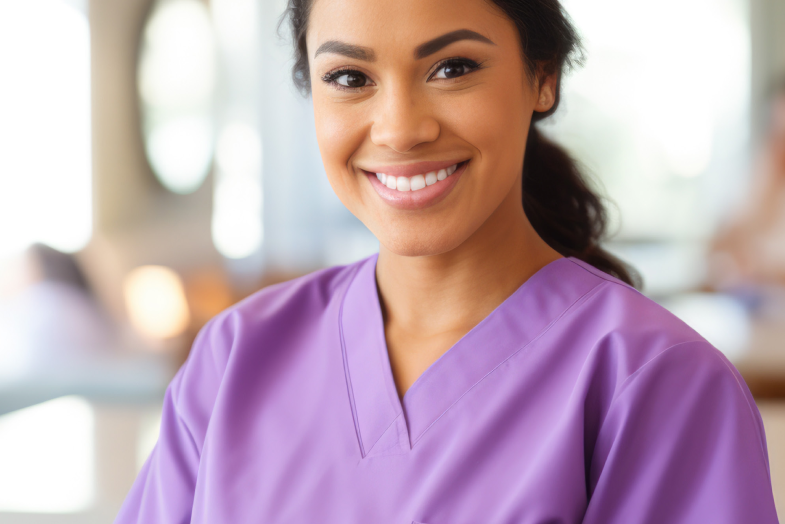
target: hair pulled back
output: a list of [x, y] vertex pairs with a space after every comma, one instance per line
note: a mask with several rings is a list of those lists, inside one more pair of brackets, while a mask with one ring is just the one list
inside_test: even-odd
[[[639, 277], [631, 268], [601, 247], [607, 228], [607, 214], [601, 199], [587, 184], [576, 163], [566, 151], [542, 135], [535, 123], [556, 112], [560, 99], [562, 73], [583, 62], [583, 50], [578, 33], [558, 0], [487, 0], [503, 11], [515, 24], [519, 32], [524, 60], [530, 79], [535, 80], [538, 75], [557, 75], [555, 102], [549, 112], [534, 112], [525, 151], [523, 174], [523, 208], [534, 229], [543, 240], [562, 255], [575, 257], [631, 285], [638, 284]], [[284, 17], [289, 22], [295, 49], [295, 61], [292, 72], [295, 85], [305, 94], [310, 92], [310, 78], [306, 39], [308, 22], [313, 0], [289, 0]]]

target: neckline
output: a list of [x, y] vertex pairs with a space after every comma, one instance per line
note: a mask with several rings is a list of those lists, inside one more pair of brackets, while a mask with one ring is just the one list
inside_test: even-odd
[[395, 421], [400, 418], [405, 426], [406, 448], [411, 449], [433, 424], [463, 396], [503, 362], [525, 346], [553, 323], [569, 306], [602, 281], [585, 269], [580, 261], [566, 257], [550, 262], [529, 278], [498, 306], [428, 367], [400, 398], [394, 382], [388, 354], [375, 274], [377, 254], [359, 263], [343, 298], [339, 323], [347, 384], [362, 455], [367, 457], [385, 432], [390, 431]]
[[[525, 292], [526, 284], [530, 282], [539, 273], [555, 262], [571, 258], [572, 257], [561, 257], [542, 267], [527, 279], [523, 283], [477, 324], [466, 333], [429, 366], [418, 377], [407, 390], [402, 398], [398, 397], [404, 407], [406, 404], [406, 398], [409, 393], [418, 383], [423, 376], [432, 368], [437, 365], [442, 358], [465, 339], [470, 337], [475, 330], [480, 330], [485, 323], [492, 322], [492, 317], [510, 301], [514, 300], [515, 295], [519, 293]], [[385, 337], [385, 352], [387, 356], [390, 375], [392, 377], [392, 370], [389, 364], [389, 352], [386, 343], [386, 335]], [[381, 315], [381, 306], [379, 312], [382, 323], [382, 329], [384, 334], [383, 318]], [[378, 295], [378, 283], [377, 285], [377, 297]], [[374, 262], [374, 271], [376, 265]]]

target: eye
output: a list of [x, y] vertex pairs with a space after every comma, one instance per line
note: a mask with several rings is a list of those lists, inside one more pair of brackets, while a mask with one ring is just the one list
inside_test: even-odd
[[359, 71], [353, 70], [338, 70], [326, 74], [323, 78], [325, 82], [332, 84], [339, 88], [346, 88], [353, 89], [365, 87], [371, 84], [367, 76]]
[[468, 59], [448, 59], [441, 63], [430, 77], [429, 79], [451, 79], [463, 76], [479, 68], [480, 64]]

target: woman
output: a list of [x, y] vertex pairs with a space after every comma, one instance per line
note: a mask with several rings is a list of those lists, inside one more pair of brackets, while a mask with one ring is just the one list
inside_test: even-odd
[[558, 103], [561, 72], [578, 52], [577, 36], [556, 0], [290, 0], [289, 11], [297, 52], [294, 80], [312, 93], [319, 144], [330, 183], [345, 205], [375, 233], [381, 244], [379, 255], [346, 267], [333, 268], [259, 292], [211, 321], [200, 333], [187, 363], [170, 385], [165, 401], [161, 437], [118, 518], [119, 523], [509, 523], [776, 523], [762, 422], [742, 378], [723, 356], [681, 322], [628, 286], [630, 273], [597, 245], [602, 232], [602, 208], [565, 154], [542, 138], [531, 122], [553, 113]]
[[713, 242], [710, 261], [712, 265], [712, 284], [720, 288], [785, 286], [785, 83], [781, 83], [772, 99], [767, 132], [752, 180], [751, 189], [739, 210], [721, 230]]

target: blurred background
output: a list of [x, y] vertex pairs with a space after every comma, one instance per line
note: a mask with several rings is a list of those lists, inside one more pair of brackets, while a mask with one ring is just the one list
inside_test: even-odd
[[[351, 262], [375, 252], [379, 243], [339, 202], [326, 181], [315, 138], [310, 101], [297, 94], [290, 81], [291, 52], [285, 30], [277, 31], [286, 0], [0, 0], [0, 523], [110, 523], [157, 438], [163, 390], [183, 360], [198, 329], [213, 315], [258, 289], [326, 266]], [[563, 0], [587, 43], [587, 64], [567, 77], [562, 109], [542, 128], [576, 155], [611, 206], [610, 249], [635, 266], [644, 278], [644, 292], [689, 323], [735, 362], [753, 391], [766, 424], [776, 503], [785, 516], [785, 3], [780, 0]]]

